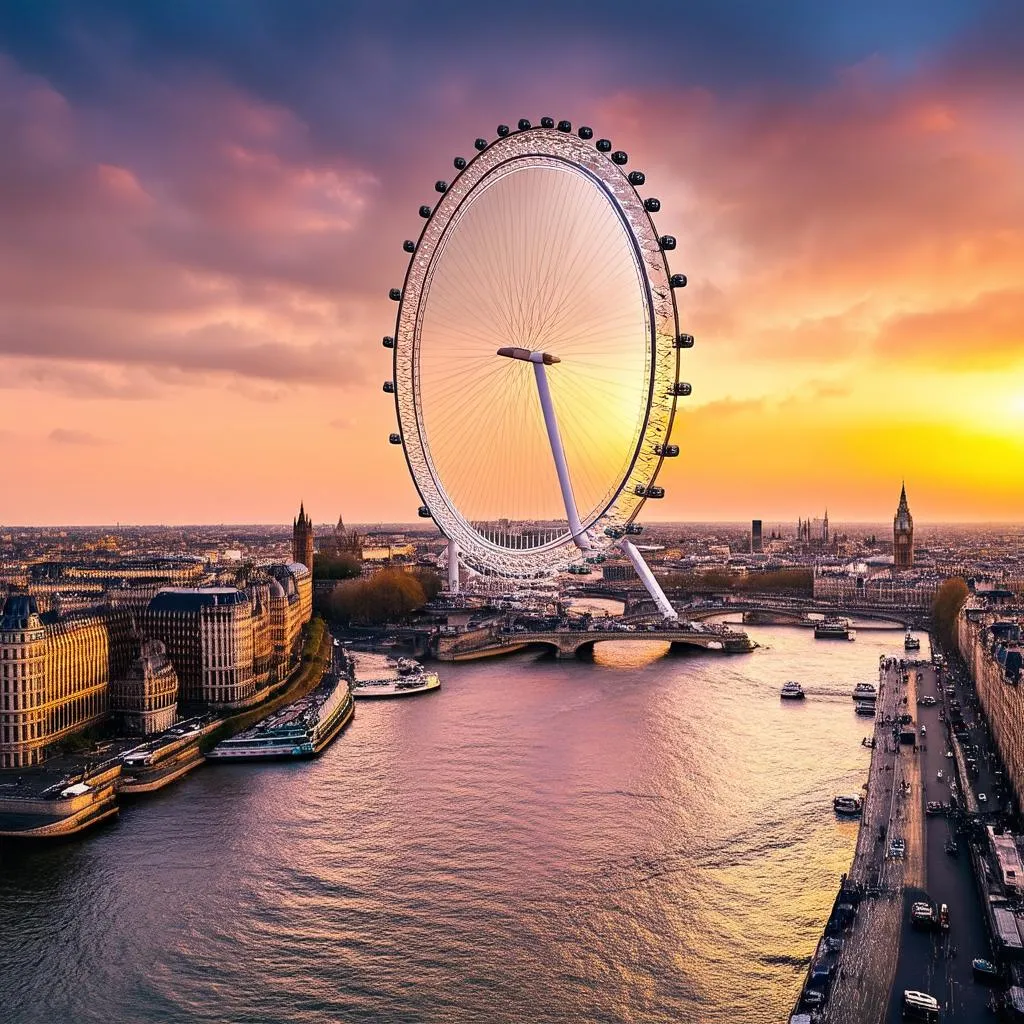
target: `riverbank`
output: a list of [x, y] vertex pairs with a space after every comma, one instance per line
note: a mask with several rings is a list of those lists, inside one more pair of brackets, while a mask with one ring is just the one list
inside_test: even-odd
[[173, 728], [166, 734], [140, 746], [134, 740], [120, 739], [103, 743], [94, 751], [50, 759], [40, 767], [0, 773], [0, 839], [60, 839], [74, 836], [118, 815], [120, 796], [139, 797], [154, 793], [181, 779], [204, 763], [204, 753], [222, 739], [231, 736], [312, 691], [331, 664], [333, 640], [322, 619], [313, 619], [310, 624], [300, 664], [276, 694], [257, 707], [224, 717], [196, 719]]

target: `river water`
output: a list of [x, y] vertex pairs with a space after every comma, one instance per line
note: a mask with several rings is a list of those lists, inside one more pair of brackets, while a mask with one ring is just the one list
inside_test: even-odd
[[[364, 1021], [461, 1022], [671, 1021], [776, 1024], [785, 1019], [855, 844], [856, 824], [837, 820], [830, 810], [834, 793], [857, 791], [866, 777], [868, 725], [853, 714], [853, 683], [876, 679], [879, 653], [902, 653], [902, 633], [860, 631], [854, 643], [815, 641], [808, 630], [753, 627], [760, 649], [750, 655], [670, 654], [657, 642], [601, 644], [592, 662], [539, 661], [532, 655], [441, 668], [443, 690], [420, 699], [359, 705], [352, 727], [315, 763], [207, 766], [160, 795], [125, 806], [117, 823], [63, 846], [8, 846], [0, 850], [0, 1020], [18, 1022], [309, 1022]], [[799, 679], [809, 694], [803, 703], [779, 701], [779, 686]]]

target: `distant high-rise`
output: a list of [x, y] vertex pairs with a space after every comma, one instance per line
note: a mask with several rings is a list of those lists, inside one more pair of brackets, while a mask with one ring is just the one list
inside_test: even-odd
[[894, 519], [894, 567], [899, 568], [909, 568], [913, 566], [914, 553], [913, 540], [913, 521], [909, 508], [904, 484], [902, 488], [898, 507]]
[[298, 516], [293, 522], [293, 539], [292, 558], [293, 562], [303, 564], [312, 574], [313, 566], [313, 555], [314, 537], [312, 521], [304, 509], [304, 505], [300, 502], [300, 510]]
[[763, 552], [762, 520], [752, 520], [751, 541], [751, 553], [759, 553]]

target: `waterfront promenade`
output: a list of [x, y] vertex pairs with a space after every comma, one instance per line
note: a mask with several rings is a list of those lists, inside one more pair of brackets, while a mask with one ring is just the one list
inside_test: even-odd
[[[833, 985], [823, 1020], [831, 1024], [870, 1024], [884, 1019], [899, 953], [904, 887], [922, 884], [924, 868], [921, 785], [914, 744], [901, 744], [892, 724], [904, 713], [912, 713], [916, 703], [915, 675], [907, 674], [908, 683], [898, 665], [890, 662], [879, 672], [879, 691], [873, 737], [875, 744], [870, 767], [865, 804], [849, 881], [863, 890], [863, 898], [839, 956]], [[890, 856], [890, 843], [901, 838], [906, 844], [905, 857]]]

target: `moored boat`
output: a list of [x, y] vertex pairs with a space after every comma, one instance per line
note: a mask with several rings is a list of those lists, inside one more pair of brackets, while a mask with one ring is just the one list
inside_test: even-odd
[[873, 683], [860, 682], [856, 684], [853, 690], [852, 696], [854, 700], [863, 701], [875, 700], [877, 697], [877, 689]]
[[420, 671], [395, 678], [370, 679], [358, 681], [353, 687], [353, 696], [357, 699], [381, 699], [413, 696], [436, 691], [440, 688], [441, 683], [437, 674]]
[[207, 759], [213, 761], [311, 758], [320, 754], [351, 720], [354, 713], [353, 697], [347, 677], [330, 674], [310, 693], [235, 736], [222, 741], [206, 754]]
[[853, 795], [836, 795], [833, 800], [833, 808], [836, 813], [846, 815], [860, 815], [863, 809], [863, 800], [859, 796]]
[[874, 701], [868, 701], [858, 701], [855, 706], [855, 710], [858, 715], [869, 717], [874, 717], [876, 712], [876, 705]]
[[905, 634], [904, 643], [904, 647], [905, 651], [919, 651], [921, 646], [920, 640], [909, 631]]

